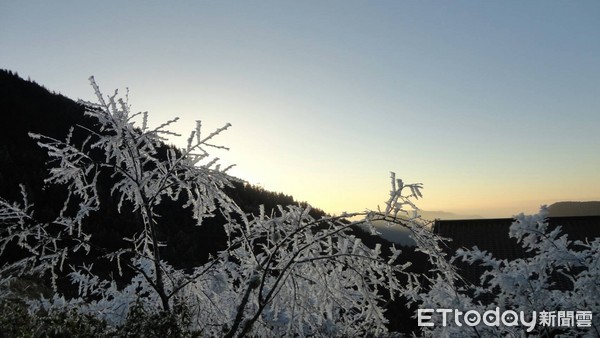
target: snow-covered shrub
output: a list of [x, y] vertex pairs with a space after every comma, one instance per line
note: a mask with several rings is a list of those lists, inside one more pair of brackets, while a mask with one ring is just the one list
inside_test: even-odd
[[[245, 214], [223, 191], [233, 180], [207, 150], [224, 148], [213, 143], [214, 138], [228, 128], [229, 124], [204, 136], [199, 121], [188, 139], [187, 148], [180, 150], [164, 146], [165, 136], [175, 134], [167, 129], [176, 119], [150, 129], [146, 114], [131, 114], [129, 104], [113, 95], [105, 98], [91, 77], [98, 103], [83, 102], [87, 115], [96, 122], [96, 128], [74, 127], [63, 141], [40, 135], [31, 135], [49, 153], [51, 169], [46, 183], [64, 186], [69, 191], [62, 210], [52, 222], [39, 222], [23, 188], [21, 203], [0, 199], [0, 255], [17, 248], [18, 255], [8, 258], [0, 270], [0, 329], [12, 336], [49, 334], [109, 336], [124, 335], [205, 336], [362, 336], [387, 334], [384, 303], [402, 297], [420, 308], [486, 311], [495, 307], [514, 311], [591, 310], [595, 316], [590, 328], [561, 329], [555, 332], [539, 327], [531, 333], [599, 336], [600, 284], [600, 238], [591, 242], [569, 241], [558, 228], [549, 232], [543, 212], [534, 216], [518, 215], [509, 232], [532, 256], [512, 261], [500, 260], [476, 248], [460, 250], [454, 258], [492, 268], [481, 277], [483, 288], [465, 283], [442, 251], [444, 240], [433, 234], [418, 214], [414, 200], [421, 197], [421, 184], [406, 184], [392, 174], [390, 195], [384, 209], [315, 219], [307, 206], [283, 206], [270, 215], [262, 208], [258, 215]], [[192, 269], [177, 269], [161, 258], [159, 230], [169, 226], [169, 220], [161, 218], [160, 207], [164, 201], [177, 201], [201, 226], [206, 218], [221, 214], [228, 240], [226, 249], [215, 253], [206, 262]], [[359, 227], [375, 233], [374, 221], [407, 228], [420, 251], [429, 258], [429, 274], [407, 273], [409, 263], [399, 264], [400, 249], [366, 246], [353, 230]], [[109, 194], [118, 201], [116, 211], [130, 215], [137, 229], [122, 239], [123, 246], [114, 249], [98, 247], [85, 220], [107, 208], [99, 191], [108, 176], [113, 183]], [[422, 327], [423, 336], [526, 336], [524, 326]], [[98, 274], [94, 263], [99, 257], [112, 264], [120, 276], [119, 282], [109, 274]], [[30, 288], [28, 292], [19, 291], [19, 282], [49, 278], [52, 288]], [[553, 284], [558, 274], [572, 283], [570, 290], [558, 290]], [[482, 304], [476, 297], [484, 294], [493, 298], [492, 304]], [[69, 296], [64, 293], [64, 278], [69, 281]]]
[[[105, 98], [91, 77], [98, 103], [84, 102], [86, 114], [96, 122], [96, 128], [74, 126], [64, 140], [31, 134], [48, 153], [51, 167], [46, 183], [65, 186], [69, 194], [63, 209], [52, 222], [38, 222], [24, 191], [22, 204], [0, 199], [0, 255], [10, 246], [18, 246], [23, 254], [0, 268], [0, 286], [23, 276], [49, 277], [52, 283], [53, 296], [27, 300], [30, 312], [59, 317], [76, 310], [77, 315], [97, 319], [108, 326], [107, 331], [131, 328], [160, 331], [166, 334], [185, 335], [193, 332], [208, 336], [277, 336], [284, 335], [349, 336], [386, 333], [383, 302], [400, 294], [413, 295], [418, 291], [417, 279], [404, 272], [406, 265], [395, 264], [400, 251], [392, 247], [390, 257], [384, 257], [381, 246], [370, 248], [354, 235], [352, 228], [360, 223], [375, 231], [370, 223], [375, 220], [408, 226], [426, 253], [437, 251], [437, 239], [420, 225], [418, 217], [398, 218], [407, 205], [414, 208], [412, 199], [420, 197], [421, 184], [407, 185], [392, 176], [392, 191], [385, 210], [316, 219], [309, 215], [310, 207], [294, 206], [280, 207], [276, 215], [247, 215], [223, 192], [232, 179], [208, 153], [209, 148], [223, 148], [212, 143], [215, 137], [227, 128], [229, 124], [206, 135], [202, 134], [200, 121], [190, 136], [185, 149], [178, 150], [164, 146], [164, 136], [175, 134], [167, 129], [176, 119], [151, 129], [147, 124], [147, 114], [131, 114], [129, 104], [113, 95]], [[164, 200], [180, 201], [201, 227], [204, 219], [218, 213], [226, 219], [223, 225], [228, 237], [228, 248], [213, 255], [206, 263], [191, 270], [176, 269], [160, 257], [163, 244], [157, 235], [159, 228], [168, 226], [168, 221], [161, 218], [159, 207]], [[102, 201], [99, 182], [108, 176], [113, 183], [109, 194], [118, 201], [117, 212], [130, 214], [137, 221], [136, 232], [122, 240], [124, 245], [116, 249], [98, 248], [93, 241], [94, 234], [86, 225], [86, 219], [106, 208]], [[125, 284], [95, 271], [95, 262], [84, 260], [92, 250], [113, 264], [122, 278], [129, 278]], [[63, 293], [57, 282], [69, 278], [71, 297]], [[398, 278], [402, 273], [409, 282], [403, 285]], [[1, 288], [0, 298], [6, 299], [7, 289]], [[350, 215], [360, 220], [352, 222], [346, 220]], [[75, 140], [77, 135], [84, 135], [82, 142]], [[140, 323], [142, 317], [155, 319]], [[434, 261], [444, 264], [436, 255]], [[78, 260], [70, 260], [76, 253]]]
[[[467, 335], [485, 337], [519, 337], [529, 335], [537, 336], [592, 337], [600, 337], [600, 300], [598, 296], [600, 291], [600, 237], [587, 242], [569, 240], [560, 227], [549, 228], [546, 208], [542, 207], [539, 213], [534, 215], [517, 215], [509, 230], [509, 236], [513, 238], [528, 252], [529, 256], [513, 260], [497, 259], [490, 254], [475, 247], [471, 249], [459, 249], [451, 260], [462, 260], [471, 264], [480, 264], [488, 268], [480, 277], [481, 285], [471, 285], [465, 282], [454, 283], [438, 276], [430, 290], [421, 294], [421, 308], [436, 309], [455, 309], [464, 312], [472, 310], [482, 314], [491, 309], [498, 308], [500, 312], [508, 311], [523, 312], [529, 321], [535, 318], [535, 325], [506, 325], [490, 326], [481, 321], [480, 325], [458, 327], [449, 314], [447, 326], [424, 327], [424, 335], [434, 337], [446, 335], [462, 336]], [[565, 318], [563, 322], [558, 316], [558, 312], [575, 314], [579, 311], [591, 311], [592, 317], [589, 326], [577, 325], [576, 318]], [[542, 311], [553, 314], [552, 322], [541, 323]], [[480, 299], [492, 299], [484, 304]], [[561, 288], [556, 284], [563, 280]]]

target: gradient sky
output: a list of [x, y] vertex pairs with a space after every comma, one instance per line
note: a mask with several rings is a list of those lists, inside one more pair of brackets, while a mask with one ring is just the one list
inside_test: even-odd
[[420, 208], [494, 217], [507, 217], [520, 212], [535, 212], [541, 204], [562, 200], [600, 200], [600, 1], [268, 1], [0, 1], [0, 66], [74, 99], [94, 99], [87, 79], [92, 74], [106, 93], [129, 87], [134, 111], [150, 110], [155, 124], [177, 115], [182, 119], [176, 130], [186, 134], [197, 118], [208, 128], [216, 128], [230, 121], [234, 127], [219, 140], [232, 151], [216, 154], [227, 164], [238, 164], [231, 173], [270, 190], [285, 192], [332, 213], [376, 208], [387, 198], [390, 170], [410, 182], [423, 182], [425, 189]]

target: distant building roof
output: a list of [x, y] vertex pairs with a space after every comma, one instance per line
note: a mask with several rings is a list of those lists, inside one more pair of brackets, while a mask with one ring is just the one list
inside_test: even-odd
[[[433, 227], [433, 231], [441, 236], [453, 239], [449, 244], [449, 248], [455, 251], [459, 248], [471, 248], [476, 245], [480, 249], [490, 251], [495, 257], [503, 259], [513, 259], [523, 257], [524, 250], [518, 245], [516, 239], [510, 238], [508, 234], [510, 225], [515, 221], [510, 218], [501, 218], [497, 219], [446, 220], [436, 220]], [[570, 240], [578, 240], [593, 239], [600, 236], [600, 216], [578, 216], [574, 217], [548, 217], [549, 229], [554, 229], [559, 224]]]
[[[490, 252], [495, 258], [511, 260], [528, 257], [528, 253], [517, 243], [516, 239], [509, 237], [509, 227], [515, 221], [509, 217], [499, 219], [444, 220], [436, 220], [433, 227], [433, 231], [443, 237], [452, 239], [444, 249], [452, 257], [458, 248], [466, 248], [470, 249], [476, 246], [480, 249]], [[600, 216], [578, 216], [574, 217], [548, 217], [549, 231], [560, 225], [563, 233], [567, 234], [569, 240], [592, 240], [600, 236]], [[462, 262], [454, 262], [459, 269], [459, 272], [465, 280], [476, 285], [480, 285], [479, 278], [486, 269], [476, 264], [472, 265]], [[563, 285], [558, 288], [568, 288]]]

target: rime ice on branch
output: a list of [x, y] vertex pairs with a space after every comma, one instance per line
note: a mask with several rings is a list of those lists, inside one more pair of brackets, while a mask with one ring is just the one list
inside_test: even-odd
[[[164, 147], [165, 136], [179, 136], [168, 129], [177, 119], [171, 120], [155, 128], [149, 127], [147, 113], [131, 114], [128, 101], [118, 98], [118, 92], [105, 98], [93, 78], [89, 78], [99, 102], [81, 102], [86, 108], [85, 114], [95, 120], [96, 128], [74, 126], [63, 141], [36, 134], [31, 135], [49, 153], [51, 168], [46, 183], [65, 186], [68, 191], [68, 197], [58, 217], [49, 224], [36, 222], [25, 194], [23, 205], [0, 201], [0, 217], [4, 226], [0, 249], [14, 242], [29, 251], [29, 256], [5, 266], [0, 271], [3, 283], [24, 275], [49, 273], [53, 282], [71, 268], [70, 279], [77, 287], [77, 297], [65, 300], [54, 283], [54, 298], [31, 303], [32, 310], [40, 306], [49, 311], [71, 308], [107, 321], [113, 328], [121, 325], [134, 304], [149, 312], [168, 311], [184, 306], [193, 319], [184, 325], [210, 336], [277, 335], [359, 335], [386, 332], [382, 289], [393, 298], [401, 288], [397, 275], [406, 267], [393, 265], [400, 251], [392, 248], [392, 257], [382, 257], [381, 248], [369, 249], [353, 233], [352, 226], [388, 217], [381, 213], [370, 213], [370, 218], [350, 223], [343, 217], [312, 218], [309, 214], [310, 208], [297, 206], [280, 207], [277, 215], [268, 217], [262, 208], [260, 215], [247, 215], [223, 192], [232, 179], [209, 154], [210, 149], [227, 149], [213, 143], [215, 137], [228, 128], [230, 124], [204, 135], [199, 121], [189, 136], [186, 149], [180, 150]], [[209, 262], [190, 271], [177, 270], [161, 259], [161, 249], [164, 245], [157, 236], [158, 229], [169, 226], [169, 221], [161, 218], [157, 207], [165, 200], [184, 201], [181, 208], [189, 208], [198, 225], [218, 212], [227, 220], [223, 225], [229, 237], [227, 249], [214, 255]], [[114, 183], [109, 192], [117, 201], [117, 212], [136, 215], [139, 220], [135, 234], [122, 239], [127, 245], [116, 250], [94, 247], [91, 240], [94, 235], [86, 226], [88, 216], [110, 206], [103, 204], [99, 195], [99, 177], [108, 175]], [[128, 284], [119, 286], [114, 281], [101, 279], [94, 271], [94, 262], [83, 262], [68, 267], [63, 264], [75, 252], [86, 252], [98, 250], [122, 271], [124, 266], [135, 273]], [[84, 133], [84, 142], [75, 142], [74, 133]], [[141, 118], [141, 126], [136, 125], [136, 118]]]

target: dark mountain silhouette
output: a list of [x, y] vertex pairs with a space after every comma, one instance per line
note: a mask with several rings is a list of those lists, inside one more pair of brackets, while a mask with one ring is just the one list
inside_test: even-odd
[[557, 202], [553, 204], [548, 207], [549, 215], [551, 217], [581, 216], [600, 216], [600, 201], [577, 202], [569, 201], [565, 201], [563, 202]]

